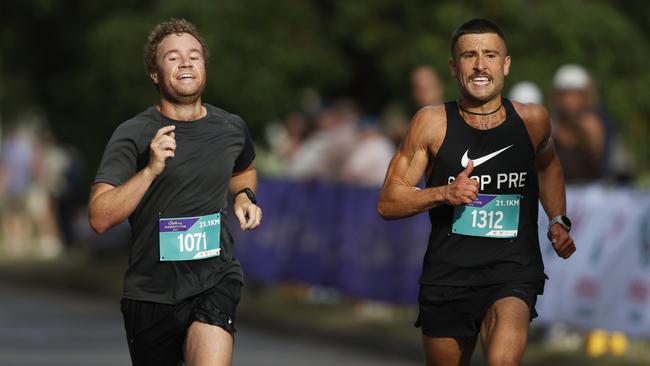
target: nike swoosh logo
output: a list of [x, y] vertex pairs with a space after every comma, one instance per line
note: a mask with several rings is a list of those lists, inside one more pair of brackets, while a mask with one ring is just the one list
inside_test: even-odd
[[[504, 148], [484, 156], [475, 159], [471, 159], [473, 161], [474, 167], [476, 167], [482, 164], [503, 152], [514, 145], [511, 145]], [[469, 148], [464, 154], [462, 157], [461, 162], [462, 168], [466, 168], [470, 160], [468, 157]]]

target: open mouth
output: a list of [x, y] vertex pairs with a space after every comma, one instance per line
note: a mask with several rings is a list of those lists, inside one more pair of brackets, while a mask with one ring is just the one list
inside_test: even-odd
[[481, 75], [483, 76], [475, 76], [471, 78], [470, 79], [471, 83], [472, 83], [479, 86], [484, 86], [488, 84], [492, 80], [487, 76]]
[[177, 78], [177, 80], [191, 80], [196, 78], [193, 74], [189, 73], [182, 73], [184, 74], [180, 74]]

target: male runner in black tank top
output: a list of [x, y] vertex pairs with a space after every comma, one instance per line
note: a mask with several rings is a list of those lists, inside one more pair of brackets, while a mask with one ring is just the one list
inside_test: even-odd
[[[505, 76], [509, 73], [510, 62], [503, 33], [498, 26], [488, 20], [476, 19], [463, 24], [452, 36], [452, 57], [449, 62], [452, 75], [457, 81], [461, 96], [460, 101], [422, 108], [414, 117], [407, 137], [390, 164], [378, 204], [379, 213], [386, 219], [398, 219], [429, 211], [432, 228], [420, 283], [420, 313], [416, 325], [421, 326], [427, 365], [469, 365], [479, 333], [487, 365], [519, 365], [523, 356], [530, 320], [536, 316], [535, 303], [537, 295], [542, 294], [545, 278], [537, 233], [538, 199], [551, 220], [548, 236], [557, 254], [566, 260], [576, 249], [569, 232], [570, 222], [566, 216], [565, 194], [562, 170], [550, 137], [550, 124], [547, 111], [540, 105], [513, 103], [501, 97]], [[427, 188], [420, 189], [415, 186], [426, 172]]]

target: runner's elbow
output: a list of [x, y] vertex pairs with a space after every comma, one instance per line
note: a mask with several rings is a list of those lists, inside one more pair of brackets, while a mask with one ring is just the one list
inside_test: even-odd
[[108, 226], [102, 224], [92, 220], [90, 222], [90, 226], [93, 230], [94, 232], [98, 234], [102, 234], [108, 230]]
[[98, 234], [102, 234], [107, 231], [111, 227], [108, 221], [102, 218], [98, 215], [93, 215], [92, 212], [89, 216], [89, 223], [92, 230]]
[[392, 220], [400, 218], [393, 206], [390, 202], [380, 199], [377, 208], [379, 215], [385, 220]]

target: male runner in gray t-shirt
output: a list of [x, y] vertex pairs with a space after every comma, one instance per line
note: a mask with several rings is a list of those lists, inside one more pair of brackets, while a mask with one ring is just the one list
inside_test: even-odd
[[243, 119], [200, 101], [206, 81], [205, 62], [207, 58], [207, 47], [192, 24], [185, 20], [172, 20], [159, 24], [151, 33], [145, 52], [149, 76], [159, 90], [160, 103], [123, 123], [117, 128], [107, 145], [91, 192], [89, 205], [90, 225], [99, 234], [128, 218], [132, 230], [128, 268], [124, 277], [124, 292], [121, 306], [133, 365], [230, 365], [232, 356], [235, 310], [239, 301], [242, 278], [240, 266], [233, 256], [232, 240], [223, 216], [227, 208], [227, 194], [233, 194], [233, 209], [243, 231], [260, 225], [261, 209], [257, 206], [254, 193], [257, 183], [256, 171], [252, 165], [255, 155], [249, 132]]

